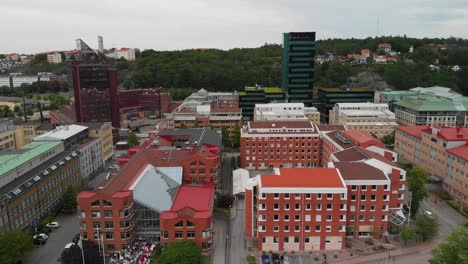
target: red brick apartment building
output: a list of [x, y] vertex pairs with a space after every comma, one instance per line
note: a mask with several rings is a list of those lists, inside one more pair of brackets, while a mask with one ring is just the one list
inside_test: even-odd
[[200, 186], [180, 186], [175, 199], [170, 210], [163, 212], [160, 217], [161, 235], [161, 242], [164, 245], [182, 240], [192, 240], [201, 248], [204, 253], [208, 253], [211, 249], [211, 240], [213, 200], [213, 186], [210, 182]]
[[431, 127], [425, 126], [401, 126], [396, 128], [395, 141], [395, 151], [405, 160], [428, 171], [432, 179], [438, 180], [442, 180], [442, 187], [456, 199], [461, 202], [464, 207], [468, 209], [468, 128]]
[[241, 167], [250, 170], [257, 170], [285, 167], [319, 167], [321, 158], [321, 141], [318, 127], [309, 121], [250, 121], [241, 130], [241, 142], [240, 146], [241, 156]]
[[[173, 137], [165, 136], [159, 136], [146, 143], [143, 147], [129, 150], [130, 155], [119, 160], [122, 167], [118, 174], [93, 191], [83, 191], [77, 196], [79, 214], [80, 230], [84, 238], [94, 241], [103, 240], [105, 254], [116, 252], [132, 246], [136, 238], [154, 242], [161, 241], [161, 228], [169, 233], [172, 221], [176, 221], [175, 227], [179, 227], [180, 221], [195, 233], [185, 234], [183, 238], [175, 237], [175, 233], [163, 238], [166, 244], [174, 239], [192, 239], [205, 250], [209, 250], [210, 244], [207, 236], [212, 216], [206, 212], [211, 211], [214, 186], [217, 182], [220, 164], [220, 137], [210, 129], [188, 129]], [[180, 138], [184, 135], [188, 135], [183, 142], [176, 142], [175, 138]], [[181, 147], [179, 143], [187, 146]]]
[[380, 237], [387, 230], [389, 221], [396, 225], [404, 224], [405, 218], [401, 210], [404, 200], [405, 172], [391, 165], [389, 161], [370, 151], [371, 158], [367, 157], [360, 160], [354, 160], [360, 153], [351, 154], [347, 151], [337, 155], [345, 161], [338, 161], [331, 164], [331, 168], [286, 168], [276, 169], [274, 174], [259, 175], [255, 178], [250, 179], [245, 191], [245, 237], [256, 240], [260, 251], [285, 251], [336, 250], [344, 248], [346, 237]]

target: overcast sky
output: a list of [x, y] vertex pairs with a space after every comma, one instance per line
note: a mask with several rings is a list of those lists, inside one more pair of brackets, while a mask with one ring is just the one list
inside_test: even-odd
[[133, 47], [142, 49], [171, 50], [195, 48], [214, 48], [227, 49], [237, 47], [257, 47], [265, 43], [281, 43], [281, 32], [300, 31], [316, 31], [318, 39], [338, 37], [343, 38], [361, 38], [378, 35], [405, 35], [415, 37], [447, 37], [452, 36], [468, 38], [468, 0], [294, 0], [103, 0], [0, 0], [0, 53], [34, 53], [44, 51], [73, 49], [76, 38], [81, 38], [93, 48], [97, 48], [97, 35], [103, 35], [105, 48], [120, 47]]

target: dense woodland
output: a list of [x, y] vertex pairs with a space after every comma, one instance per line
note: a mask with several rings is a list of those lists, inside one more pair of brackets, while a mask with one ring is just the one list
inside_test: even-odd
[[[244, 86], [259, 84], [266, 86], [280, 86], [281, 80], [281, 46], [276, 44], [266, 44], [258, 48], [239, 48], [226, 51], [213, 49], [205, 50], [162, 51], [148, 50], [142, 51], [136, 62], [128, 62], [124, 60], [110, 60], [119, 71], [119, 81], [122, 86], [128, 88], [134, 88], [163, 87], [175, 91], [179, 88], [205, 89], [220, 91], [227, 91], [242, 90]], [[400, 52], [397, 63], [382, 65], [371, 64], [361, 65], [346, 63], [330, 62], [316, 65], [316, 78], [315, 87], [338, 87], [349, 84], [354, 77], [363, 72], [369, 72], [378, 73], [388, 85], [394, 89], [400, 90], [412, 88], [418, 86], [427, 86], [438, 85], [450, 87], [468, 96], [468, 40], [456, 38], [440, 39], [420, 39], [403, 37], [386, 37], [359, 39], [336, 39], [318, 40], [316, 44], [317, 55], [332, 53], [339, 57], [351, 53], [360, 53], [361, 49], [368, 48], [374, 52], [379, 43], [390, 43], [395, 51]], [[66, 63], [55, 65], [49, 64], [42, 57], [24, 66], [22, 70], [27, 73], [42, 71], [49, 71], [59, 74], [66, 72]], [[445, 49], [433, 50], [425, 47], [424, 44], [443, 44]], [[434, 64], [437, 59], [441, 67], [439, 71], [431, 72], [428, 66]], [[459, 65], [463, 70], [454, 73], [447, 66]], [[415, 48], [413, 53], [408, 52], [411, 45]]]

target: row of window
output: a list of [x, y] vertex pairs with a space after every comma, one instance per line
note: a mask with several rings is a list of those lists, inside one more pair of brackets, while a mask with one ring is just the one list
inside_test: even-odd
[[[307, 193], [303, 194], [299, 193], [292, 194], [288, 193], [281, 194], [277, 193], [273, 193], [273, 195], [274, 199], [278, 199], [282, 196], [283, 199], [290, 199], [291, 195], [293, 195], [295, 200], [300, 200], [303, 195], [307, 200], [308, 200], [312, 199], [313, 195], [314, 196], [316, 200], [321, 200], [324, 195], [325, 194], [319, 193], [315, 194]], [[259, 199], [266, 199], [268, 195], [272, 195], [270, 194], [264, 193], [260, 193]], [[326, 196], [327, 200], [332, 200], [333, 198], [333, 194], [331, 193], [327, 193]], [[346, 194], [344, 193], [340, 193], [342, 194], [339, 194], [341, 199], [346, 199]]]
[[[304, 243], [307, 244], [311, 243], [319, 245], [321, 241], [321, 239], [319, 236], [311, 237], [308, 236], [304, 237]], [[300, 239], [300, 237], [298, 236], [294, 236], [292, 240], [293, 243], [299, 243]], [[283, 242], [286, 243], [290, 243], [290, 237], [288, 236], [284, 236], [283, 238]], [[329, 236], [325, 237], [325, 244], [330, 244], [332, 239], [332, 237], [327, 237]], [[278, 236], [274, 236], [273, 239], [273, 243], [278, 244], [279, 242], [279, 238]], [[338, 237], [337, 242], [339, 244], [343, 243], [342, 242], [342, 237]], [[265, 244], [266, 242], [266, 237], [262, 237], [262, 244]]]
[[[266, 232], [267, 230], [267, 226], [261, 225], [260, 225], [258, 229], [259, 232]], [[295, 225], [293, 230], [295, 231], [293, 232], [300, 232], [301, 230], [301, 226], [299, 225]], [[332, 232], [332, 227], [331, 225], [327, 225], [326, 227], [325, 225], [325, 232]], [[283, 231], [286, 232], [290, 232], [290, 226], [288, 225], [284, 225], [283, 227]], [[304, 231], [307, 232], [311, 232], [311, 226], [309, 225], [305, 225], [304, 227]], [[338, 228], [339, 233], [340, 232], [345, 232], [345, 226], [341, 224]], [[278, 225], [274, 225], [276, 226], [273, 226], [273, 232], [278, 232], [280, 231], [280, 227]], [[321, 232], [322, 227], [320, 225], [316, 225], [314, 231], [317, 232]]]
[[[317, 140], [320, 138], [318, 137], [275, 137], [268, 137], [270, 138], [265, 138], [265, 142], [266, 141], [270, 140], [274, 140], [276, 139], [278, 141], [282, 140], [284, 141], [289, 139], [290, 140]], [[257, 138], [255, 137], [251, 137], [253, 138], [246, 137], [246, 141], [257, 141]], [[262, 141], [264, 138], [262, 137], [258, 137], [258, 141]]]

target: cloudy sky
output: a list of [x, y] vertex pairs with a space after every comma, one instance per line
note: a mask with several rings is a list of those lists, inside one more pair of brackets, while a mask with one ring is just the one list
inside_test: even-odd
[[32, 53], [44, 51], [74, 49], [74, 39], [81, 38], [91, 46], [97, 48], [97, 35], [103, 35], [105, 48], [118, 47], [136, 47], [142, 49], [170, 50], [194, 48], [214, 48], [227, 49], [237, 47], [257, 47], [265, 43], [281, 43], [281, 32], [300, 31], [316, 31], [319, 39], [336, 37], [345, 38], [351, 37], [358, 38], [378, 35], [404, 35], [416, 37], [447, 37], [452, 36], [468, 38], [468, 0], [275, 0], [84, 0], [71, 1], [67, 0], [0, 0], [0, 53], [9, 53], [13, 52]]

